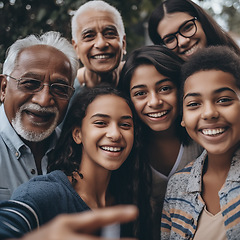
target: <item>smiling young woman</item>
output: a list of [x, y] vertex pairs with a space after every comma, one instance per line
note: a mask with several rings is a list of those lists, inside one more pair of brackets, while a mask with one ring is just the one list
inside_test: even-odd
[[227, 32], [223, 30], [211, 16], [199, 6], [190, 0], [165, 0], [151, 13], [148, 26], [149, 35], [153, 43], [157, 45], [164, 45], [176, 53], [180, 57], [185, 60], [188, 60], [188, 58], [199, 50], [208, 46], [214, 46], [221, 45], [230, 47], [238, 54], [240, 54], [240, 49]]
[[[61, 213], [73, 213], [82, 212], [119, 204], [135, 204], [139, 209], [139, 218], [135, 221], [120, 227], [121, 236], [138, 238], [144, 240], [148, 240], [152, 233], [151, 229], [150, 186], [149, 181], [150, 169], [146, 162], [140, 161], [136, 154], [139, 146], [136, 136], [138, 132], [135, 116], [131, 102], [120, 92], [114, 88], [100, 85], [92, 88], [86, 88], [77, 96], [70, 109], [62, 129], [61, 135], [54, 151], [50, 156], [47, 175], [35, 178], [17, 189], [12, 197], [12, 201], [5, 202], [2, 206], [0, 219], [7, 224], [0, 224], [0, 236], [19, 237], [48, 222]], [[27, 221], [29, 226], [24, 227]], [[11, 228], [13, 224], [15, 231]]]

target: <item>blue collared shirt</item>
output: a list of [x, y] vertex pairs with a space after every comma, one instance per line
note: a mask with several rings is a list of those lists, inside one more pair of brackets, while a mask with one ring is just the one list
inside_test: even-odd
[[[30, 149], [21, 139], [15, 131], [9, 121], [5, 113], [4, 104], [0, 105], [0, 201], [10, 199], [13, 192], [19, 185], [27, 181], [37, 175], [37, 168], [35, 162], [34, 157]], [[52, 150], [55, 145], [60, 133], [60, 129], [56, 129], [52, 135], [48, 150], [42, 159], [41, 163], [42, 173], [46, 175], [47, 167], [47, 157], [48, 153]]]

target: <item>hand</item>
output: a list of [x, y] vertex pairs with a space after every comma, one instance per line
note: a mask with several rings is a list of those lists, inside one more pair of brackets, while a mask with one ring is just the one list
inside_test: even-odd
[[[135, 206], [127, 205], [118, 205], [120, 206], [109, 207], [81, 213], [71, 214], [62, 214], [58, 216], [48, 223], [40, 227], [39, 229], [29, 233], [24, 236], [20, 240], [80, 240], [110, 240], [109, 238], [107, 239], [101, 237], [97, 237], [93, 235], [94, 232], [107, 225], [117, 223], [123, 223], [131, 221], [137, 218], [138, 212], [137, 208]], [[131, 240], [126, 238], [120, 240]]]

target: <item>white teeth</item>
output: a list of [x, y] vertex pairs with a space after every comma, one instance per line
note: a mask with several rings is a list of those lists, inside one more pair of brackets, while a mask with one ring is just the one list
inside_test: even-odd
[[105, 59], [109, 58], [109, 55], [97, 55], [92, 58], [96, 59]]
[[185, 52], [186, 55], [188, 55], [192, 54], [195, 50], [197, 46], [196, 45], [194, 46], [190, 49]]
[[215, 135], [223, 133], [225, 130], [224, 128], [220, 128], [216, 129], [203, 129], [202, 132], [204, 135]]
[[122, 149], [119, 147], [101, 147], [102, 149], [107, 151], [114, 152], [118, 152]]
[[150, 114], [146, 114], [150, 117], [157, 118], [162, 116], [166, 114], [168, 112], [166, 111], [163, 112]]

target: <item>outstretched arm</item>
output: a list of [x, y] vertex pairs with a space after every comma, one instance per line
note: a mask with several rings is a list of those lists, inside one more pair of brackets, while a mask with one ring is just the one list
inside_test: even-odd
[[81, 213], [73, 214], [63, 214], [58, 216], [48, 223], [42, 226], [37, 230], [35, 230], [27, 234], [18, 240], [56, 240], [77, 240], [81, 239], [88, 240], [105, 240], [104, 238], [93, 236], [94, 232], [107, 225], [117, 223], [123, 223], [131, 221], [137, 218], [138, 212], [137, 208], [135, 206], [125, 205], [126, 206], [120, 205], [121, 206], [110, 207]]

